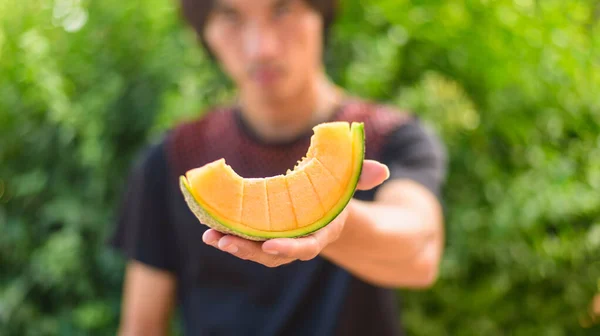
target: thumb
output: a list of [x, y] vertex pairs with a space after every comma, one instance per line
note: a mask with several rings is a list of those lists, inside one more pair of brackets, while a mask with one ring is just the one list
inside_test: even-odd
[[359, 190], [368, 190], [374, 188], [382, 183], [389, 178], [390, 174], [387, 166], [377, 161], [371, 160], [364, 160], [363, 165], [362, 171], [359, 180], [357, 188]]

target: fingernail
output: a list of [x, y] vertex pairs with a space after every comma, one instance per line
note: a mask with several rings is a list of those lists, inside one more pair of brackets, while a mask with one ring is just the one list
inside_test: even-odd
[[206, 231], [202, 237], [204, 242], [208, 245], [214, 245], [216, 242], [216, 240], [209, 238], [209, 236]]
[[232, 245], [227, 246], [223, 249], [226, 251], [230, 253], [236, 253], [238, 251], [238, 247], [232, 244]]
[[264, 252], [268, 254], [274, 255], [278, 255], [279, 253], [278, 251], [272, 250], [265, 250]]

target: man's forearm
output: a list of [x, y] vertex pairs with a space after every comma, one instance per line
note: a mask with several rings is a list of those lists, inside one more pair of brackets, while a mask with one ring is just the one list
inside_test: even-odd
[[358, 276], [366, 281], [385, 287], [428, 287], [433, 283], [436, 277], [441, 253], [443, 237], [443, 230], [438, 216], [425, 214], [424, 212], [393, 204], [382, 204], [352, 200], [349, 206], [349, 214], [343, 231], [338, 240], [324, 249], [321, 255]]

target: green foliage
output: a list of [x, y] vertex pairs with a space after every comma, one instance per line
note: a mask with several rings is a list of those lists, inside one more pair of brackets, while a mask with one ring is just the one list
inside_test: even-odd
[[[599, 326], [590, 327], [584, 313], [595, 291], [600, 290], [600, 88], [599, 1], [468, 0], [446, 1], [422, 0], [367, 0], [360, 2], [346, 2], [326, 59], [331, 77], [351, 92], [413, 110], [432, 125], [446, 142], [451, 161], [445, 196], [447, 219], [447, 247], [438, 283], [430, 291], [404, 291], [404, 322], [412, 335], [597, 335]], [[5, 0], [0, 2], [0, 279], [0, 328], [6, 335], [113, 335], [118, 321], [123, 262], [103, 246], [123, 187], [124, 177], [137, 152], [174, 123], [230, 96], [230, 84], [205, 58], [190, 31], [182, 26], [173, 1], [145, 1]]]

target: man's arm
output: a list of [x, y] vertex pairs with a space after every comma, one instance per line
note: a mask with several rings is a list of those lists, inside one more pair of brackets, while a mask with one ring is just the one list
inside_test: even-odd
[[108, 242], [111, 247], [119, 251], [128, 261], [125, 274], [119, 331], [120, 336], [143, 335], [166, 335], [174, 302], [175, 278], [177, 267], [176, 241], [174, 231], [170, 224], [167, 206], [167, 163], [162, 143], [149, 147], [138, 160], [129, 176], [127, 185], [117, 216], [116, 226]]
[[320, 255], [345, 268], [367, 282], [387, 287], [428, 287], [436, 280], [443, 247], [444, 235], [442, 209], [438, 199], [445, 178], [446, 158], [443, 145], [416, 120], [403, 125], [390, 134], [381, 155], [382, 166], [378, 161], [365, 160], [357, 190], [366, 191], [377, 187], [373, 203], [353, 199], [334, 221], [316, 232], [306, 237], [290, 239], [286, 238], [271, 239], [263, 243], [251, 242], [241, 238], [222, 234], [213, 230], [207, 230], [203, 237], [205, 243], [235, 255], [242, 259], [251, 260], [269, 267], [275, 267], [298, 260], [309, 260]]
[[175, 281], [172, 275], [168, 272], [156, 269], [135, 261], [130, 261], [127, 266], [124, 285], [124, 289], [121, 318], [118, 334], [120, 336], [160, 336], [167, 335], [171, 316], [174, 307], [175, 287]]
[[387, 165], [390, 171], [390, 179], [377, 188], [373, 203], [353, 201], [348, 208], [349, 215], [342, 233], [339, 238], [323, 251], [323, 255], [344, 267], [366, 281], [388, 287], [408, 287], [419, 288], [428, 287], [434, 283], [437, 277], [444, 244], [444, 226], [443, 211], [440, 203], [442, 187], [445, 181], [447, 165], [446, 149], [438, 137], [417, 119], [413, 119], [390, 133], [381, 154], [381, 161]]
[[383, 185], [376, 195], [375, 202], [364, 202], [352, 199], [344, 228], [338, 239], [323, 250], [322, 255], [366, 281], [387, 287], [427, 287], [434, 283], [437, 276], [439, 263], [442, 255], [444, 235], [442, 210], [437, 198], [427, 189], [416, 183], [406, 180], [395, 180]]
[[[375, 202], [365, 202], [353, 199], [341, 214], [331, 223], [322, 229], [306, 237], [298, 238], [275, 238], [262, 243], [220, 233], [212, 229], [207, 230], [203, 236], [204, 242], [219, 249], [233, 254], [242, 259], [255, 261], [269, 267], [275, 267], [297, 260], [309, 260], [320, 255], [347, 269], [368, 282], [387, 287], [426, 287], [432, 284], [435, 279], [442, 249], [443, 234], [440, 204], [429, 190], [418, 183], [402, 179], [387, 182], [377, 193]], [[382, 183], [388, 177], [387, 169], [377, 162], [366, 160], [358, 186], [358, 190], [369, 190]]]

